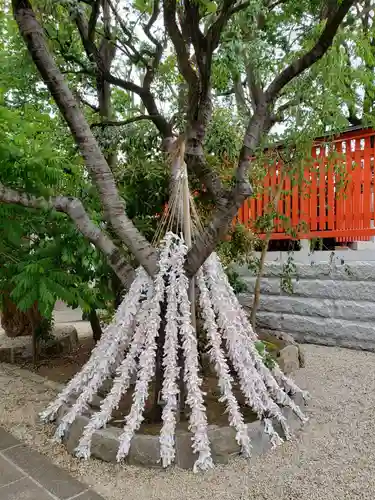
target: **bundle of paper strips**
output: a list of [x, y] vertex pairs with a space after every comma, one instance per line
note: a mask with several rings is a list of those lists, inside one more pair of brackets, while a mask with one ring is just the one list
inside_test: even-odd
[[[163, 327], [163, 378], [161, 396], [163, 403], [160, 437], [160, 456], [163, 467], [171, 466], [175, 457], [175, 444], [181, 368], [178, 352], [183, 351], [183, 373], [187, 404], [190, 408], [189, 427], [192, 434], [192, 449], [198, 455], [193, 470], [205, 470], [213, 466], [207, 429], [208, 426], [200, 371], [197, 335], [191, 313], [191, 302], [189, 294], [189, 281], [183, 269], [188, 248], [183, 236], [171, 231], [170, 222], [159, 243], [160, 255], [158, 274], [152, 280], [142, 268], [138, 268], [135, 280], [116, 313], [113, 321], [106, 329], [101, 339], [94, 349], [88, 362], [41, 415], [44, 421], [54, 420], [60, 407], [68, 402], [72, 395], [76, 396], [75, 402], [61, 420], [56, 431], [56, 437], [61, 439], [79, 414], [83, 413], [105, 380], [112, 376], [113, 386], [84, 429], [76, 450], [77, 457], [89, 458], [92, 435], [106, 425], [136, 376], [131, 409], [126, 417], [117, 455], [119, 461], [128, 455], [132, 438], [142, 423], [150, 386], [155, 375], [158, 336]], [[283, 440], [272, 423], [279, 422], [285, 439], [291, 435], [286, 419], [281, 410], [283, 406], [289, 406], [302, 421], [308, 420], [290, 396], [298, 392], [306, 396], [290, 378], [286, 377], [277, 364], [268, 367], [256, 347], [257, 337], [240, 305], [217, 255], [212, 254], [195, 277], [198, 293], [197, 301], [208, 345], [208, 353], [216, 374], [220, 391], [220, 401], [225, 403], [230, 425], [236, 430], [236, 439], [245, 457], [251, 456], [251, 444], [238, 401], [233, 392], [234, 375], [246, 402], [261, 420], [273, 446], [280, 444]], [[181, 176], [166, 219], [171, 220], [171, 214], [179, 212], [179, 189], [183, 189], [185, 176]], [[179, 220], [183, 226], [183, 216], [174, 215], [173, 220]]]

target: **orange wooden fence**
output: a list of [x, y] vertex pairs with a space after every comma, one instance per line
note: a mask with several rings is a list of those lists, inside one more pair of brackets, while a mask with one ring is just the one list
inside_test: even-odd
[[374, 184], [375, 130], [371, 129], [349, 130], [328, 143], [322, 139], [316, 141], [313, 146], [312, 157], [303, 168], [303, 172], [291, 176], [283, 172], [283, 165], [279, 162], [268, 168], [261, 194], [249, 199], [238, 211], [237, 221], [253, 228], [255, 220], [270, 212], [278, 184], [282, 182], [282, 193], [279, 201], [271, 239], [304, 239], [333, 237], [338, 241], [352, 241], [369, 240], [371, 236], [375, 236], [374, 221]]

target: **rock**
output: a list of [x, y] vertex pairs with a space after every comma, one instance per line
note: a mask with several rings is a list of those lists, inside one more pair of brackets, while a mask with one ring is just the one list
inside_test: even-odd
[[113, 384], [113, 380], [110, 376], [109, 378], [105, 379], [102, 384], [98, 391], [98, 395], [104, 398], [105, 398], [112, 388]]
[[247, 429], [248, 433], [251, 443], [251, 456], [259, 456], [267, 451], [272, 448], [269, 437], [264, 431], [264, 424], [258, 421], [247, 424]]
[[73, 455], [75, 454], [75, 450], [77, 446], [82, 435], [83, 430], [90, 420], [84, 416], [77, 416], [64, 437], [63, 440], [69, 453]]
[[225, 427], [220, 427], [212, 428], [208, 430], [208, 435], [215, 464], [216, 463], [220, 463], [224, 464], [228, 463], [229, 458], [233, 455], [238, 455], [240, 451], [240, 447], [237, 443], [235, 438], [236, 432], [234, 428], [227, 426]]
[[45, 343], [45, 347], [43, 350], [43, 343], [42, 346], [42, 353], [44, 349], [45, 354], [50, 354], [69, 353], [76, 349], [79, 343], [78, 338], [78, 334], [76, 328], [72, 325], [67, 325], [62, 327], [56, 327], [53, 332], [52, 337], [49, 341]]
[[[57, 327], [55, 328], [51, 337], [47, 342], [41, 342], [40, 347], [40, 355], [52, 355], [62, 353], [71, 353], [78, 345], [78, 334], [76, 328], [73, 326], [68, 325], [63, 327]], [[0, 361], [12, 363], [18, 358], [28, 359], [32, 357], [32, 336], [23, 336], [11, 338], [0, 332]]]
[[92, 398], [90, 403], [89, 403], [91, 407], [97, 410], [99, 409], [103, 401], [103, 398], [97, 394], [95, 394]]
[[279, 353], [278, 362], [280, 366], [284, 373], [288, 374], [295, 371], [300, 367], [299, 356], [299, 350], [297, 346], [294, 345], [290, 345], [283, 348]]
[[175, 464], [182, 469], [192, 469], [195, 462], [199, 454], [193, 453], [192, 446], [192, 434], [188, 432], [178, 432], [176, 435], [176, 453]]
[[94, 434], [92, 439], [91, 450], [91, 455], [96, 458], [100, 459], [106, 462], [111, 462], [115, 463], [117, 460], [117, 454], [119, 446], [119, 442], [118, 437], [122, 434], [122, 429], [116, 429], [112, 427], [110, 430], [104, 429], [97, 430]]
[[298, 344], [299, 354], [299, 362], [300, 368], [304, 368], [305, 366], [305, 353], [304, 348], [299, 345]]
[[[278, 358], [277, 360], [283, 370], [284, 370], [283, 360], [280, 361], [281, 353], [284, 349], [290, 346], [297, 348], [298, 352], [298, 366], [289, 371], [284, 373], [290, 373], [290, 371], [294, 371], [305, 366], [305, 357], [303, 349], [295, 340], [292, 336], [282, 331], [266, 329], [261, 328], [257, 333], [260, 340], [266, 341], [276, 345], [279, 349], [279, 352], [277, 354]], [[291, 350], [290, 352], [295, 352], [295, 350]]]
[[128, 460], [128, 463], [132, 465], [155, 466], [160, 466], [160, 450], [159, 435], [148, 435], [136, 434], [133, 438], [131, 443]]
[[[132, 440], [127, 460], [129, 464], [153, 467], [161, 467], [159, 435], [136, 434]], [[230, 458], [240, 453], [240, 448], [235, 439], [235, 430], [228, 426], [222, 427], [215, 425], [208, 425], [208, 432], [214, 463], [227, 463]], [[91, 448], [92, 456], [108, 462], [116, 462], [119, 440], [122, 430], [109, 425], [106, 429], [97, 430], [93, 436]], [[192, 469], [197, 456], [192, 449], [192, 433], [179, 430], [176, 434], [176, 451], [175, 466], [185, 469]], [[271, 448], [269, 437], [264, 431], [264, 424], [258, 421], [247, 424], [248, 434], [251, 440], [252, 449], [251, 454], [255, 456], [263, 454]], [[87, 416], [77, 416], [64, 438], [64, 442], [69, 452], [73, 455], [83, 431], [89, 420]], [[291, 430], [295, 431], [301, 428], [301, 422], [290, 407], [284, 407], [281, 412], [287, 419]], [[305, 403], [300, 393], [291, 397], [299, 407], [303, 410]], [[68, 405], [63, 405], [57, 416], [57, 424], [69, 409]], [[278, 423], [274, 420], [274, 427], [282, 437], [283, 433]]]
[[[113, 386], [113, 381], [115, 380], [111, 377], [110, 377], [105, 380], [104, 381], [98, 391], [98, 395], [103, 398], [105, 398], [111, 390]], [[137, 379], [137, 372], [135, 372], [131, 374], [129, 385], [130, 383], [130, 387], [136, 383]]]

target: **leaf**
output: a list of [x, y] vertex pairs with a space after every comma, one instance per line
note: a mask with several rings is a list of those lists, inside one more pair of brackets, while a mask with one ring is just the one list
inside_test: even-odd
[[254, 344], [255, 347], [260, 355], [263, 355], [265, 352], [265, 344], [261, 341], [256, 341]]
[[206, 12], [211, 14], [216, 12], [217, 10], [217, 6], [216, 2], [211, 1], [206, 3], [205, 2]]

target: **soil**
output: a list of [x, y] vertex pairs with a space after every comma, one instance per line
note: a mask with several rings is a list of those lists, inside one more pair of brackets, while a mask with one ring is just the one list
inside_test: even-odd
[[18, 363], [21, 367], [29, 370], [58, 383], [65, 384], [79, 371], [89, 358], [94, 344], [91, 337], [81, 338], [78, 348], [68, 354], [60, 354], [46, 358], [42, 355], [36, 367], [32, 364], [31, 360], [21, 361]]
[[[68, 354], [61, 354], [41, 359], [36, 367], [29, 361], [19, 363], [22, 367], [58, 383], [65, 384], [79, 371], [89, 358], [94, 344], [91, 337], [81, 338], [79, 348]], [[206, 365], [202, 385], [203, 389], [208, 423], [223, 426], [229, 425], [225, 404], [219, 401], [220, 395], [217, 378], [211, 369]], [[123, 427], [125, 418], [130, 410], [134, 386], [123, 396], [117, 410], [113, 411], [111, 420], [108, 424], [119, 427]], [[149, 397], [146, 403], [145, 418], [139, 432], [149, 434], [159, 434], [161, 427], [161, 423], [153, 423], [151, 416], [151, 410], [154, 399], [154, 385], [150, 387]], [[237, 383], [234, 383], [233, 391], [239, 403], [245, 422], [251, 422], [257, 419], [256, 415], [246, 404]], [[272, 356], [276, 357], [279, 350], [285, 346], [284, 342], [274, 338], [267, 338], [261, 339], [270, 343], [267, 347]], [[188, 430], [188, 409], [178, 422], [177, 428]]]

